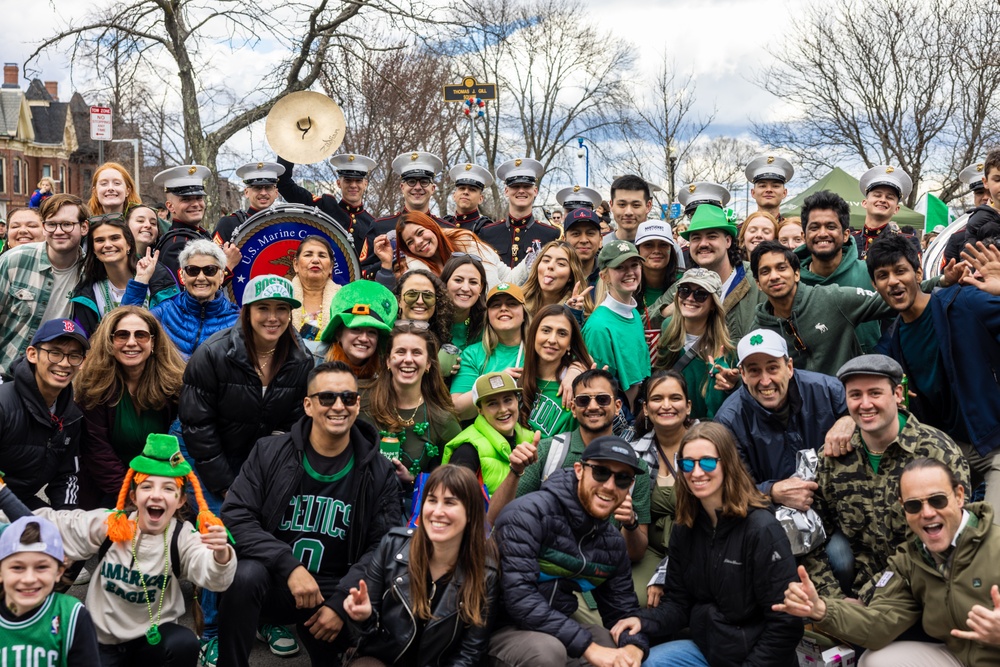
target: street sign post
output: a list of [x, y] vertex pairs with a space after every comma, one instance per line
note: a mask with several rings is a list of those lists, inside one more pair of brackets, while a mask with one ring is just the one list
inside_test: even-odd
[[461, 83], [446, 85], [443, 87], [444, 95], [444, 100], [448, 102], [463, 102], [470, 97], [477, 97], [483, 100], [496, 100], [497, 96], [497, 88], [496, 84], [488, 83], [477, 83], [473, 77], [465, 77]]
[[676, 219], [681, 217], [682, 213], [682, 208], [680, 203], [675, 203], [670, 204], [670, 219]]
[[112, 126], [112, 108], [103, 106], [90, 106], [90, 130], [91, 140], [98, 142], [98, 164], [104, 164], [104, 141], [110, 141], [113, 139]]

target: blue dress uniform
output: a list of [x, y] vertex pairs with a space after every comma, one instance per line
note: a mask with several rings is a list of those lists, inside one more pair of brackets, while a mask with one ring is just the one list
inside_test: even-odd
[[[453, 166], [449, 171], [449, 175], [457, 187], [464, 186], [476, 188], [481, 192], [493, 183], [493, 179], [488, 170], [478, 165], [470, 163]], [[483, 227], [493, 223], [493, 219], [483, 215], [478, 208], [470, 213], [450, 215], [444, 216], [444, 220], [457, 228], [468, 230], [478, 235]]]
[[[367, 260], [374, 258], [377, 270], [378, 261], [373, 250], [374, 237], [373, 230], [374, 217], [362, 206], [358, 207], [351, 206], [329, 194], [314, 195], [306, 189], [296, 184], [293, 179], [294, 164], [279, 156], [276, 160], [286, 169], [279, 177], [277, 182], [279, 194], [288, 202], [315, 207], [335, 220], [347, 233], [351, 239], [363, 269]], [[338, 155], [331, 159], [339, 177], [365, 179], [376, 164], [373, 159], [358, 155]], [[342, 158], [347, 160], [351, 166], [341, 168]]]
[[[479, 235], [481, 239], [492, 246], [497, 252], [504, 263], [513, 268], [525, 258], [527, 250], [534, 245], [538, 248], [560, 237], [561, 231], [557, 228], [534, 219], [533, 213], [521, 218], [514, 218], [508, 213], [504, 220], [483, 227]], [[537, 161], [529, 158], [517, 158], [503, 163], [497, 169], [497, 179], [502, 181], [508, 186], [519, 184], [529, 184], [535, 187], [543, 172], [542, 164]]]
[[[869, 192], [878, 186], [887, 186], [894, 189], [901, 203], [912, 191], [912, 179], [900, 169], [890, 165], [879, 165], [869, 170], [863, 174], [859, 182], [861, 192], [867, 198]], [[880, 228], [870, 228], [865, 224], [860, 229], [856, 229], [851, 232], [857, 246], [860, 259], [865, 259], [869, 248], [874, 241], [884, 234], [901, 234], [899, 226], [891, 220]]]
[[[154, 249], [159, 252], [159, 263], [169, 269], [174, 277], [178, 279], [179, 264], [178, 257], [188, 241], [201, 238], [211, 240], [211, 234], [200, 225], [174, 220], [168, 230], [158, 240]], [[206, 193], [204, 186], [204, 180], [213, 174], [208, 168], [200, 165], [189, 165], [170, 168], [160, 172], [153, 179], [154, 188], [163, 188], [163, 193], [170, 193], [180, 196], [191, 196], [204, 197]]]
[[[254, 162], [243, 165], [236, 170], [237, 176], [243, 180], [245, 186], [277, 185], [279, 176], [285, 172], [285, 167], [277, 163], [265, 162]], [[262, 210], [251, 206], [244, 210], [240, 210], [221, 218], [216, 225], [212, 239], [219, 245], [232, 241], [236, 229], [248, 219]]]

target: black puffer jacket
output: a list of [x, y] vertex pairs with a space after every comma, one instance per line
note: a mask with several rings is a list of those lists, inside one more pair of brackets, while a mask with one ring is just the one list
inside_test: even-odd
[[[304, 474], [303, 458], [312, 426], [310, 417], [304, 417], [293, 425], [290, 433], [262, 438], [254, 448], [229, 490], [222, 508], [222, 518], [234, 538], [237, 558], [261, 561], [283, 581], [301, 562], [293, 555], [291, 546], [277, 538], [274, 534]], [[350, 440], [355, 452], [355, 461], [350, 498], [343, 500], [351, 505], [351, 519], [347, 534], [349, 561], [335, 593], [323, 603], [345, 618], [343, 604], [350, 588], [357, 585], [381, 540], [392, 528], [404, 524], [399, 499], [401, 493], [393, 465], [378, 451], [379, 436], [374, 426], [358, 420], [351, 429]]]
[[4, 481], [18, 498], [33, 510], [45, 505], [35, 494], [47, 485], [46, 494], [52, 507], [56, 509], [73, 509], [77, 503], [78, 483], [77, 479], [79, 446], [82, 424], [82, 414], [72, 399], [72, 389], [68, 387], [58, 395], [53, 416], [38, 390], [33, 366], [22, 356], [9, 368], [14, 380], [0, 385], [0, 470], [5, 474]]
[[686, 627], [691, 627], [692, 638], [711, 666], [718, 667], [756, 666], [764, 667], [793, 666], [797, 664], [795, 649], [803, 634], [803, 623], [797, 618], [771, 610], [771, 605], [782, 602], [787, 585], [797, 578], [795, 561], [786, 535], [772, 512], [766, 509], [750, 508], [747, 518], [720, 517], [715, 528], [702, 508], [692, 529], [675, 523], [670, 539], [665, 594], [658, 607], [641, 611], [643, 631], [653, 638], [664, 640]]
[[465, 575], [459, 564], [432, 610], [434, 618], [425, 624], [420, 635], [416, 636], [417, 627], [412, 614], [413, 606], [410, 595], [409, 554], [413, 529], [393, 528], [382, 541], [368, 567], [365, 579], [373, 609], [372, 617], [360, 627], [361, 637], [357, 655], [374, 657], [387, 664], [394, 664], [416, 640], [420, 666], [477, 667], [485, 655], [489, 640], [490, 620], [499, 592], [499, 573], [496, 563], [488, 563], [486, 573], [487, 603], [482, 612], [487, 624], [481, 627], [466, 625], [459, 616], [460, 592]]
[[[516, 499], [503, 510], [495, 523], [493, 536], [500, 549], [505, 619], [520, 629], [541, 632], [557, 638], [565, 645], [570, 658], [579, 658], [592, 641], [591, 633], [570, 617], [577, 609], [575, 591], [592, 590], [605, 626], [610, 629], [618, 620], [639, 614], [638, 601], [633, 586], [630, 562], [623, 537], [608, 520], [598, 520], [585, 511], [578, 498], [576, 477], [573, 469], [563, 469], [551, 475], [538, 491]], [[648, 652], [648, 642], [643, 634], [623, 637], [622, 644], [633, 644]]]
[[307, 388], [307, 377], [314, 364], [311, 354], [295, 345], [262, 396], [262, 384], [247, 354], [242, 326], [238, 323], [233, 327], [217, 332], [195, 351], [185, 368], [179, 410], [185, 443], [203, 483], [213, 492], [220, 493], [230, 486], [257, 440], [278, 431], [288, 431], [293, 423], [303, 415], [303, 401]]

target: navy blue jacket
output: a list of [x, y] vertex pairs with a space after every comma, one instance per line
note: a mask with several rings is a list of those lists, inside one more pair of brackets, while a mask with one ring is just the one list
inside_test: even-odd
[[[520, 629], [541, 632], [555, 637], [563, 643], [570, 658], [579, 658], [593, 641], [591, 633], [570, 617], [577, 609], [576, 591], [592, 591], [605, 626], [610, 629], [618, 620], [639, 614], [638, 602], [633, 586], [630, 563], [623, 536], [609, 521], [595, 518], [585, 511], [578, 498], [576, 477], [574, 469], [564, 469], [552, 474], [539, 490], [518, 498], [503, 509], [494, 526], [493, 537], [500, 550], [502, 591], [507, 620]], [[642, 633], [623, 637], [620, 644], [633, 644], [648, 652], [648, 641]]]
[[836, 378], [819, 373], [795, 369], [788, 390], [788, 399], [791, 403], [788, 426], [784, 427], [775, 414], [761, 406], [750, 394], [745, 385], [729, 396], [717, 412], [714, 421], [727, 427], [734, 434], [740, 454], [761, 491], [768, 494], [773, 483], [791, 477], [795, 471], [797, 451], [804, 449], [820, 449], [829, 430], [838, 419], [847, 414], [846, 398], [843, 386]]

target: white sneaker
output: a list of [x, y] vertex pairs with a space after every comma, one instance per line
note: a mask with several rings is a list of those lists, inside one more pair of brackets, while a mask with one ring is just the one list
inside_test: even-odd
[[92, 578], [92, 574], [90, 570], [85, 567], [81, 571], [75, 580], [73, 585], [84, 585], [89, 584]]

